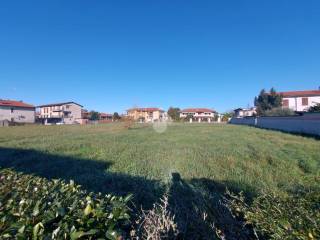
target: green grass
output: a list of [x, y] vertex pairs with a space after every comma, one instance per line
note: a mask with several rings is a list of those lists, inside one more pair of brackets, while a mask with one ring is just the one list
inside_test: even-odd
[[[172, 186], [172, 173], [178, 173], [181, 180], [193, 191], [209, 194], [222, 193], [226, 187], [235, 192], [242, 191], [250, 198], [257, 196], [262, 190], [279, 192], [284, 194], [297, 184], [304, 184], [306, 177], [319, 175], [320, 169], [320, 140], [278, 132], [242, 126], [226, 125], [190, 124], [171, 124], [164, 133], [157, 133], [151, 126], [137, 125], [131, 129], [127, 129], [121, 124], [107, 124], [105, 125], [69, 126], [33, 126], [0, 128], [0, 166], [48, 178], [74, 179], [76, 183], [81, 184], [90, 191], [110, 192], [121, 195], [132, 192], [135, 197], [135, 204], [148, 209], [165, 191], [174, 196], [176, 187]], [[188, 191], [182, 191], [181, 195], [186, 194], [189, 198]]]

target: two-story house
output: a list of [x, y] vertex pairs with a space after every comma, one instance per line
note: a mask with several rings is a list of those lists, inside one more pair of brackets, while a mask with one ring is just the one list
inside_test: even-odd
[[235, 116], [235, 117], [239, 118], [248, 117], [255, 116], [257, 114], [256, 109], [256, 107], [252, 107], [250, 108], [239, 108], [234, 110]]
[[80, 123], [80, 122], [82, 118], [81, 111], [83, 106], [77, 103], [73, 102], [62, 102], [64, 103], [59, 103], [49, 104], [38, 106], [40, 109], [39, 119], [40, 118], [44, 124], [75, 124]]
[[21, 123], [34, 123], [35, 121], [35, 106], [25, 103], [21, 101], [9, 100], [0, 100], [0, 121], [7, 121]]
[[100, 119], [98, 119], [102, 122], [111, 122], [113, 119], [113, 114], [107, 113], [100, 113], [99, 115]]
[[128, 117], [136, 121], [143, 122], [152, 122], [161, 121], [165, 120], [165, 112], [159, 108], [133, 108], [127, 110], [127, 117]]
[[211, 123], [210, 122], [214, 121], [215, 115], [216, 112], [214, 110], [205, 108], [188, 108], [186, 109], [182, 109], [184, 110], [180, 111], [180, 118], [185, 119], [188, 117], [190, 122], [196, 121], [200, 122], [204, 121], [207, 122]]
[[282, 92], [278, 93], [282, 95], [282, 107], [285, 108], [289, 108], [295, 111], [300, 112], [308, 111], [310, 107], [320, 103], [320, 90], [311, 90], [307, 91], [298, 91]]

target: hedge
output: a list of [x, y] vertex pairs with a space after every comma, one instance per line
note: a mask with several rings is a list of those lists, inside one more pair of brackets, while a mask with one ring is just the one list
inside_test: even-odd
[[130, 210], [127, 205], [132, 196], [120, 197], [91, 193], [87, 192], [73, 182], [67, 183], [60, 180], [49, 180], [40, 177], [18, 173], [8, 169], [2, 169], [0, 172], [0, 239], [31, 239], [35, 240], [46, 239], [118, 239], [125, 238], [130, 226]]

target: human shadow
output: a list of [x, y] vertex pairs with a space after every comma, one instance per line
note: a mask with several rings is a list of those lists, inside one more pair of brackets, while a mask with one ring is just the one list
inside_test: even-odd
[[159, 181], [151, 180], [146, 178], [119, 173], [115, 173], [108, 171], [113, 162], [108, 161], [79, 158], [70, 156], [56, 155], [36, 150], [12, 148], [6, 148], [0, 147], [0, 168], [10, 168], [16, 171], [28, 174], [32, 174], [49, 179], [62, 179], [66, 181], [74, 180], [76, 184], [80, 185], [89, 192], [100, 192], [104, 194], [111, 194], [119, 196], [123, 196], [132, 193], [133, 195], [133, 204], [138, 208], [143, 207], [145, 210], [151, 208], [156, 201], [160, 198], [163, 192], [163, 188]]
[[[172, 173], [172, 182], [169, 191], [169, 204], [172, 212], [173, 212], [180, 234], [179, 239], [230, 239], [234, 240], [247, 239], [256, 239], [250, 226], [245, 226], [240, 220], [235, 218], [228, 207], [227, 200], [225, 196], [225, 192], [227, 188], [234, 192], [240, 191], [242, 189], [237, 188], [235, 183], [229, 182], [218, 182], [203, 178], [187, 180], [182, 180], [179, 173]], [[248, 187], [245, 189], [252, 189], [248, 192], [245, 192], [246, 195], [252, 196], [256, 194], [253, 188]]]
[[255, 190], [249, 186], [237, 187], [237, 183], [227, 182], [217, 182], [204, 178], [185, 180], [180, 177], [179, 173], [173, 173], [171, 182], [168, 187], [159, 181], [148, 179], [144, 177], [132, 176], [126, 174], [116, 173], [109, 171], [112, 161], [89, 159], [48, 153], [36, 150], [0, 147], [0, 168], [10, 168], [21, 173], [31, 174], [49, 179], [62, 179], [66, 181], [74, 180], [76, 184], [80, 184], [86, 191], [123, 196], [132, 193], [134, 198], [132, 203], [137, 214], [142, 207], [145, 210], [152, 209], [154, 203], [158, 202], [166, 191], [169, 198], [169, 203], [170, 209], [175, 216], [175, 220], [180, 233], [175, 239], [217, 239], [223, 235], [226, 239], [253, 239], [250, 229], [244, 227], [242, 223], [233, 217], [226, 205], [224, 195], [226, 187], [235, 192], [246, 189], [246, 195], [255, 195]]

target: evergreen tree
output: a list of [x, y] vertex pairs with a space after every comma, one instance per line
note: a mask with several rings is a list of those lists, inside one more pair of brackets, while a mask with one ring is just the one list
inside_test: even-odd
[[264, 90], [266, 89], [262, 89], [258, 97], [255, 97], [254, 103], [257, 108], [257, 114], [260, 115], [264, 115], [265, 112], [273, 109], [274, 108], [278, 108], [282, 106], [282, 96], [276, 92], [277, 91], [273, 88], [271, 88], [269, 93]]
[[168, 111], [168, 114], [170, 118], [174, 121], [179, 121], [180, 119], [180, 108], [178, 108], [170, 107]]

